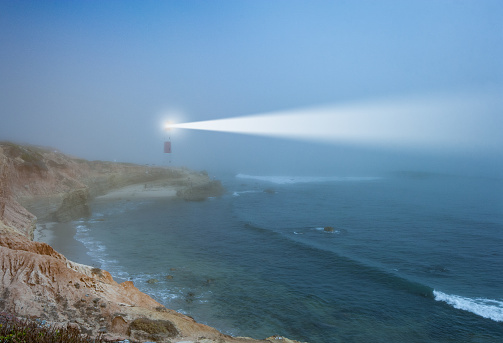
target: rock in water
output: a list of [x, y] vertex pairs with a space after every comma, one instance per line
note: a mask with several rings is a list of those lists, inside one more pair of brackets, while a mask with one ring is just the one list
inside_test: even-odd
[[61, 222], [66, 222], [82, 217], [86, 217], [90, 215], [90, 209], [88, 204], [89, 196], [89, 192], [87, 188], [81, 188], [69, 192], [64, 196], [63, 201], [60, 207], [54, 214], [54, 220]]
[[181, 198], [188, 201], [203, 201], [209, 197], [221, 196], [225, 191], [220, 181], [215, 180], [211, 180], [197, 185], [193, 185], [189, 187], [177, 191], [176, 195]]

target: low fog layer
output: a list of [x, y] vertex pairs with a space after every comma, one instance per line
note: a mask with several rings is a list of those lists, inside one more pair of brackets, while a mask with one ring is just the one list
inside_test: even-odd
[[[396, 140], [386, 145], [366, 140], [306, 140], [295, 134], [284, 137], [266, 137], [233, 133], [176, 129], [170, 132], [173, 153], [163, 154], [163, 141], [169, 138], [163, 127], [167, 120], [184, 123], [325, 106], [335, 106], [448, 94], [477, 94], [496, 99], [503, 89], [503, 39], [500, 20], [503, 14], [503, 2], [485, 1], [408, 1], [310, 2], [288, 1], [79, 2], [50, 3], [33, 1], [0, 3], [0, 139], [54, 147], [66, 153], [85, 158], [188, 167], [216, 172], [366, 175], [394, 170], [453, 171], [501, 173], [501, 133], [503, 126], [501, 101], [491, 108], [484, 99], [476, 107], [428, 111], [415, 111], [415, 120], [397, 121], [389, 132]], [[381, 121], [376, 115], [366, 119], [350, 116], [352, 127], [365, 127], [369, 133], [375, 133]], [[425, 144], [407, 145], [408, 138], [438, 125], [442, 128], [433, 139], [423, 135]], [[340, 137], [349, 131], [331, 124]], [[313, 122], [305, 118], [306, 131], [313, 127]]]

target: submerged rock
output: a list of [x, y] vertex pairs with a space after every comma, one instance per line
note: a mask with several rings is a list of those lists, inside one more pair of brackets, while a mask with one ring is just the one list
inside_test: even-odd
[[327, 232], [335, 232], [335, 228], [334, 228], [330, 226], [326, 226], [325, 228], [324, 226], [324, 231]]

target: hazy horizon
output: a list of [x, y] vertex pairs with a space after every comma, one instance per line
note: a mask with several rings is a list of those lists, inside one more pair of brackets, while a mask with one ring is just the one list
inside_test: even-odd
[[[438, 132], [460, 148], [446, 150], [440, 142], [427, 149], [396, 143], [388, 147], [362, 141], [315, 142], [294, 137], [283, 138], [176, 129], [171, 134], [173, 154], [163, 154], [163, 123], [167, 120], [194, 122], [329, 105], [355, 104], [429, 95], [483, 93], [497, 98], [503, 89], [503, 2], [481, 1], [355, 1], [205, 1], [43, 2], [0, 2], [0, 39], [3, 47], [0, 53], [0, 139], [56, 148], [67, 154], [89, 159], [164, 165], [183, 166], [217, 172], [365, 175], [393, 170], [443, 171], [465, 168], [467, 173], [489, 170], [489, 174], [501, 175], [503, 139], [501, 135], [503, 107], [499, 98], [494, 108], [466, 113], [444, 113], [455, 120], [449, 122], [440, 114], [429, 119], [433, 128], [449, 123]], [[408, 123], [410, 132], [415, 130], [413, 120], [391, 126], [398, 137]], [[355, 121], [354, 127], [367, 124]]]

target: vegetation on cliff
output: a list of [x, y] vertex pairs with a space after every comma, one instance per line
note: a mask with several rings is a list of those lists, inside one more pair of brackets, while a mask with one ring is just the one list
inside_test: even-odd
[[100, 343], [105, 341], [101, 336], [93, 337], [81, 334], [77, 328], [70, 326], [60, 327], [49, 325], [44, 321], [40, 320], [29, 320], [27, 319], [21, 320], [7, 313], [0, 313], [0, 342], [10, 342], [14, 343], [18, 342], [29, 343]]
[[[219, 181], [210, 180], [206, 173], [186, 170], [97, 161], [86, 161], [67, 156], [55, 150], [0, 142], [0, 310], [32, 321], [3, 321], [1, 329], [2, 341], [28, 341], [28, 331], [48, 338], [50, 333], [60, 337], [66, 336], [65, 342], [79, 342], [76, 337], [102, 337], [107, 340], [120, 340], [169, 342], [176, 340], [199, 342], [261, 342], [248, 338], [236, 338], [224, 335], [215, 329], [197, 322], [192, 318], [166, 308], [149, 296], [139, 291], [130, 280], [118, 284], [107, 271], [72, 262], [45, 243], [32, 241], [36, 220], [42, 218], [60, 221], [68, 221], [87, 215], [89, 211], [88, 200], [116, 188], [139, 183], [161, 185], [172, 187], [179, 191], [178, 196], [187, 200], [201, 200], [224, 193]], [[46, 331], [38, 331], [36, 319], [56, 325]]]
[[[29, 236], [34, 229], [34, 217], [30, 218], [29, 223], [23, 223], [22, 219], [30, 216], [15, 212], [23, 211], [15, 202], [19, 203], [39, 220], [47, 220], [63, 222], [68, 221], [89, 215], [89, 201], [93, 198], [128, 185], [152, 182], [162, 180], [165, 187], [173, 187], [180, 191], [179, 196], [187, 200], [203, 200], [207, 197], [221, 195], [224, 189], [218, 181], [211, 180], [205, 172], [196, 172], [181, 168], [171, 168], [102, 161], [88, 161], [68, 156], [54, 149], [20, 145], [8, 142], [0, 143], [0, 220], [19, 229], [23, 228]], [[194, 189], [186, 196], [185, 189]]]

